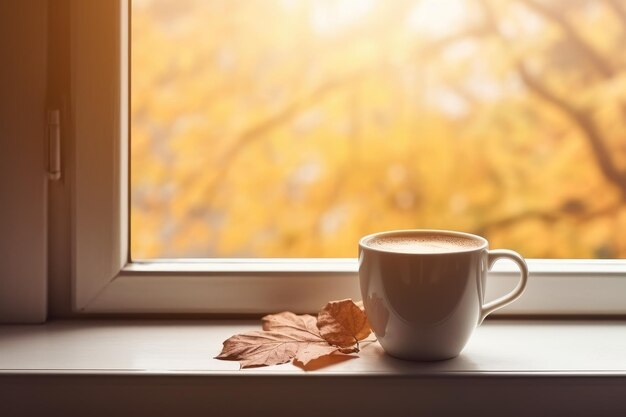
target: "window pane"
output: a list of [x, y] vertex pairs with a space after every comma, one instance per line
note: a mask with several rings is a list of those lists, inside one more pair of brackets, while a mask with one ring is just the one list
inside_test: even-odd
[[494, 247], [510, 247], [531, 258], [613, 258], [626, 256], [626, 89], [626, 2], [621, 0], [464, 0], [256, 0], [134, 0], [132, 4], [131, 131], [131, 243], [133, 259], [189, 257], [354, 257], [359, 236], [377, 231], [410, 228], [447, 228], [485, 235]]

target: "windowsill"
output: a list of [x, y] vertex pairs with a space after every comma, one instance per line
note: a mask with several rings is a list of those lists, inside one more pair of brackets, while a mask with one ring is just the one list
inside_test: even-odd
[[[140, 321], [134, 320], [112, 321], [55, 321], [42, 325], [20, 325], [0, 326], [0, 374], [40, 373], [45, 374], [67, 373], [110, 374], [143, 373], [239, 375], [299, 375], [307, 372], [291, 364], [260, 368], [240, 370], [237, 362], [212, 359], [221, 351], [222, 341], [237, 333], [260, 329], [259, 321]], [[453, 360], [429, 363], [417, 363], [398, 360], [385, 355], [377, 343], [364, 346], [358, 357], [330, 365], [309, 373], [317, 375], [353, 374], [366, 376], [381, 375], [445, 375], [458, 373], [482, 375], [497, 374], [600, 375], [609, 374], [626, 376], [626, 321], [545, 321], [487, 320], [474, 334], [461, 355]]]
[[[212, 359], [219, 353], [223, 340], [236, 333], [260, 329], [259, 321], [201, 321], [77, 320], [73, 321], [55, 321], [42, 325], [0, 325], [0, 397], [14, 401], [19, 392], [9, 397], [3, 387], [10, 386], [14, 392], [22, 386], [30, 398], [38, 398], [36, 386], [41, 388], [44, 402], [56, 388], [72, 386], [72, 375], [86, 396], [90, 395], [87, 389], [92, 383], [94, 393], [103, 388], [101, 382], [108, 377], [127, 385], [136, 375], [151, 376], [162, 382], [152, 387], [185, 386], [189, 396], [205, 382], [213, 388], [197, 391], [205, 401], [209, 392], [227, 402], [234, 382], [241, 395], [253, 396], [271, 385], [282, 392], [302, 390], [301, 395], [311, 395], [311, 389], [326, 389], [339, 381], [351, 381], [352, 387], [362, 385], [360, 395], [367, 394], [364, 390], [371, 389], [374, 395], [395, 386], [385, 398], [402, 395], [402, 387], [427, 384], [431, 398], [436, 398], [437, 389], [450, 394], [456, 385], [467, 394], [469, 388], [480, 390], [485, 398], [493, 398], [495, 389], [503, 399], [527, 389], [526, 395], [547, 395], [555, 401], [562, 396], [577, 410], [593, 404], [595, 396], [577, 397], [577, 388], [589, 393], [599, 389], [598, 380], [605, 395], [615, 389], [622, 393], [626, 384], [626, 321], [564, 321], [488, 320], [477, 330], [461, 355], [457, 359], [433, 363], [407, 362], [388, 357], [376, 343], [363, 347], [359, 357], [340, 361], [317, 370], [307, 372], [291, 364], [239, 371], [238, 363]], [[152, 378], [144, 378], [132, 384], [135, 389], [150, 386]], [[420, 392], [412, 390], [404, 401], [418, 400]], [[610, 396], [603, 399], [602, 407], [613, 407]], [[514, 409], [518, 410], [535, 406], [530, 401]], [[363, 410], [373, 412], [377, 409], [370, 405]], [[296, 376], [299, 383], [282, 376]], [[246, 402], [231, 405], [245, 408]], [[469, 378], [474, 382], [457, 385]], [[119, 385], [107, 385], [111, 391]]]

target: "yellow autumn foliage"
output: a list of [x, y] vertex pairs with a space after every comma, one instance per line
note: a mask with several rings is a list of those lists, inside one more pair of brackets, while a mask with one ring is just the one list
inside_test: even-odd
[[207, 0], [135, 0], [132, 7], [131, 108], [131, 252], [134, 259], [193, 257], [355, 257], [359, 236], [382, 230], [416, 228], [446, 228], [481, 234], [490, 239], [491, 246], [513, 248], [529, 258], [626, 258], [626, 52], [626, 1], [620, 0], [271, 0], [249, 1]]

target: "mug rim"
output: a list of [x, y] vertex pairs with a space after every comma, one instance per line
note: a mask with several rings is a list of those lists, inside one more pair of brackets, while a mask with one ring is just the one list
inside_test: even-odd
[[[359, 247], [363, 250], [367, 250], [384, 253], [400, 255], [417, 256], [443, 256], [458, 253], [466, 253], [488, 249], [488, 241], [484, 237], [470, 233], [443, 229], [400, 229], [398, 230], [392, 230], [373, 233], [362, 237], [359, 241]], [[415, 235], [436, 234], [466, 238], [481, 242], [481, 245], [475, 248], [461, 249], [447, 252], [437, 253], [417, 253], [403, 252], [369, 246], [365, 244], [366, 240], [374, 238], [390, 236], [407, 235], [411, 234]]]

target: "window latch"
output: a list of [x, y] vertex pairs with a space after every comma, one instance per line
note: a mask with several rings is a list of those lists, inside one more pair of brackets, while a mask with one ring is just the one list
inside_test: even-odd
[[50, 181], [58, 181], [61, 177], [61, 152], [60, 119], [60, 114], [59, 110], [49, 110], [48, 112], [47, 139], [48, 151], [47, 174]]

